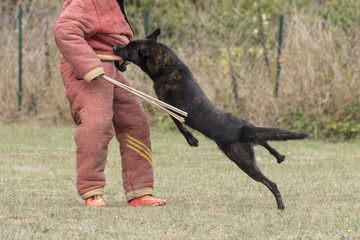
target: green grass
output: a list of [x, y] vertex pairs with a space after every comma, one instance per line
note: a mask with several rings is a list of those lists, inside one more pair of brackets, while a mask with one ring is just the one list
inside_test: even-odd
[[0, 123], [0, 239], [179, 239], [360, 239], [360, 153], [359, 142], [333, 143], [308, 140], [277, 143], [272, 144], [281, 152], [287, 155], [286, 161], [279, 166], [273, 157], [260, 147], [255, 147], [258, 164], [266, 176], [276, 182], [282, 194], [286, 209], [282, 211], [277, 210], [275, 199], [266, 187], [250, 179], [221, 153], [214, 143], [195, 133], [200, 142], [200, 148], [190, 148], [178, 132], [153, 130], [152, 134], [155, 175], [155, 195], [168, 200], [167, 206], [155, 208], [148, 207], [136, 208], [128, 207], [122, 192], [121, 161], [115, 141], [111, 141], [106, 171], [107, 183], [105, 192], [106, 208], [91, 208], [84, 206], [84, 202], [78, 197], [75, 185], [75, 146], [73, 140], [73, 127], [51, 127], [38, 124], [20, 125]]

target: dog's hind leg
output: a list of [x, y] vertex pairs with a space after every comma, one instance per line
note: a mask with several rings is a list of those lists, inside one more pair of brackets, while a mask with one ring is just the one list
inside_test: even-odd
[[262, 146], [267, 149], [270, 153], [271, 154], [277, 159], [277, 161], [279, 164], [283, 162], [285, 158], [285, 155], [281, 155], [281, 154], [277, 152], [277, 150], [271, 147], [266, 141], [261, 141], [263, 142], [258, 143]]
[[230, 159], [241, 169], [249, 176], [253, 179], [264, 184], [273, 194], [276, 200], [278, 209], [283, 210], [285, 207], [283, 203], [281, 195], [278, 189], [276, 184], [270, 180], [265, 176], [263, 174], [260, 170], [256, 164], [255, 159], [253, 148], [251, 144], [247, 143], [242, 143], [239, 142], [231, 144], [221, 148]]
[[176, 125], [178, 129], [182, 134], [185, 138], [190, 146], [194, 147], [198, 147], [199, 143], [197, 139], [193, 136], [191, 132], [186, 129], [183, 124], [176, 119], [171, 116], [172, 119]]

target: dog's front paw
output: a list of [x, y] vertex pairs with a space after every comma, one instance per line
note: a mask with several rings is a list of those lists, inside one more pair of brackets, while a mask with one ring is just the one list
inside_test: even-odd
[[187, 138], [187, 142], [188, 142], [190, 146], [194, 147], [198, 147], [199, 145], [199, 141], [193, 136], [191, 136]]
[[118, 70], [122, 72], [125, 72], [127, 69], [126, 65], [120, 65], [119, 69]]
[[124, 72], [127, 70], [126, 61], [122, 61], [120, 65], [118, 61], [115, 61], [115, 66], [119, 71]]

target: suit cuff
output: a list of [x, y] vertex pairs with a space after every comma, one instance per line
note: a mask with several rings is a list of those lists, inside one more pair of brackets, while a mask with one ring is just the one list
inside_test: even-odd
[[105, 188], [100, 188], [98, 189], [92, 190], [82, 195], [81, 194], [81, 198], [85, 200], [90, 197], [97, 195], [103, 195], [104, 189]]
[[86, 75], [82, 78], [88, 82], [90, 82], [96, 78], [104, 74], [105, 74], [103, 67], [98, 67], [85, 74]]
[[153, 189], [149, 187], [146, 187], [141, 189], [130, 191], [132, 192], [125, 192], [125, 196], [127, 201], [129, 201], [135, 198], [136, 198], [146, 195], [152, 195], [153, 193]]

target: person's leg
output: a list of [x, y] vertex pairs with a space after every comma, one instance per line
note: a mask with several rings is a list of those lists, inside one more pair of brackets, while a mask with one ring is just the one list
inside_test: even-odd
[[62, 78], [65, 86], [66, 94], [70, 103], [71, 113], [77, 127], [74, 134], [74, 138], [77, 145], [76, 154], [76, 170], [77, 176], [76, 183], [79, 195], [84, 199], [97, 195], [102, 195], [105, 184], [105, 177], [104, 172], [108, 149], [108, 143], [114, 135], [114, 129], [112, 120], [113, 116], [113, 85], [100, 78], [89, 83], [84, 80], [77, 80], [74, 75], [72, 67], [64, 60], [62, 60], [61, 67]]
[[[122, 159], [122, 167], [123, 185], [125, 192], [126, 199], [129, 200], [146, 195], [152, 194], [154, 181], [153, 170], [153, 164], [151, 147], [149, 123], [145, 112], [138, 98], [130, 93], [118, 87], [115, 87], [114, 92], [114, 124], [116, 133], [116, 137], [120, 143], [120, 151]], [[120, 72], [117, 72], [116, 76], [116, 80], [124, 84], [129, 85], [126, 79], [122, 76]]]

